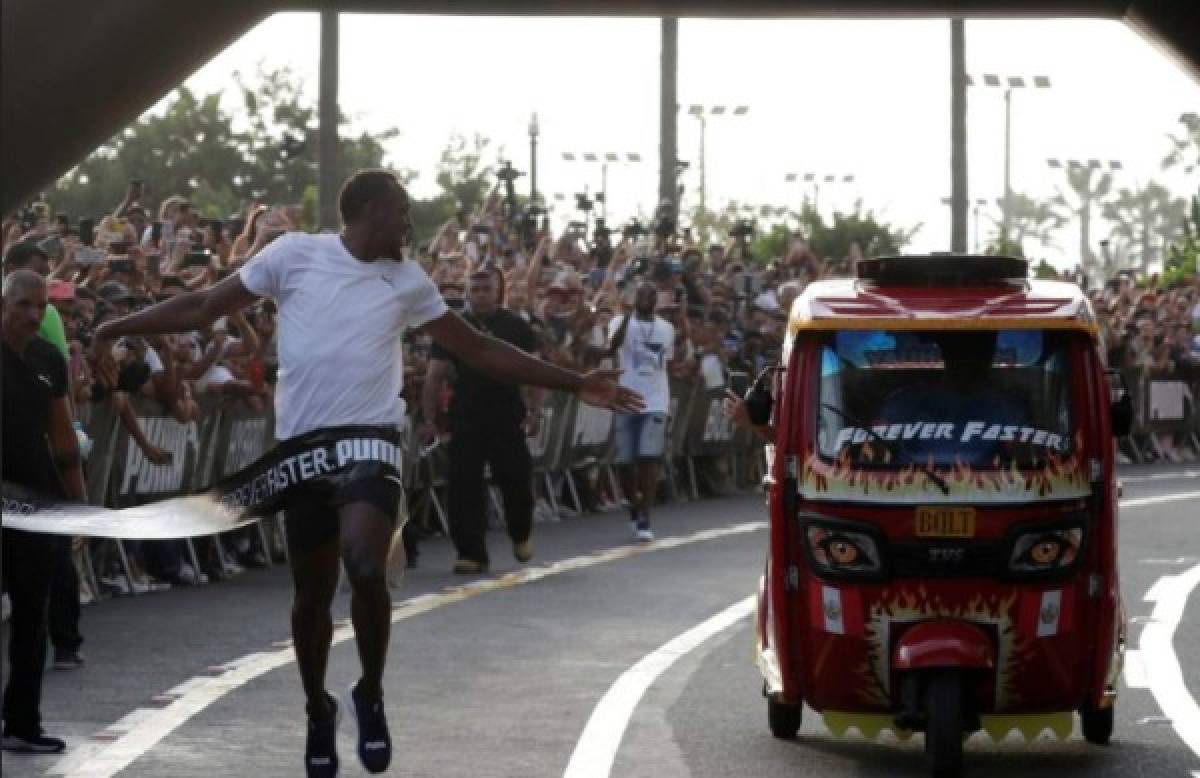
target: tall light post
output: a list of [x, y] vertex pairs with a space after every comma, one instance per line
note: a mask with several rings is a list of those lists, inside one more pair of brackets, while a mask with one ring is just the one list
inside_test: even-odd
[[[711, 105], [691, 104], [688, 110], [688, 114], [698, 119], [700, 127], [699, 164], [699, 202], [701, 211], [706, 211], [706, 129], [708, 116], [720, 117], [725, 115], [727, 108], [723, 105]], [[739, 105], [733, 108], [732, 115], [739, 117], [746, 116], [749, 106]]]
[[988, 204], [988, 200], [984, 198], [976, 198], [973, 203], [972, 213], [973, 217], [974, 249], [974, 254], [980, 254], [982, 250], [982, 244], [979, 219], [982, 208]]
[[819, 198], [821, 183], [828, 185], [839, 183], [852, 184], [856, 179], [855, 174], [844, 174], [820, 173], [809, 171], [803, 173], [789, 172], [785, 174], [784, 179], [786, 183], [794, 183], [802, 180], [806, 184], [811, 183], [813, 187], [813, 208], [819, 213]]
[[[602, 159], [598, 153], [588, 151], [579, 153], [571, 152], [562, 152], [563, 161], [572, 162], [580, 161], [588, 163], [601, 162], [601, 186], [600, 191], [595, 198], [601, 205], [601, 218], [607, 220], [607, 174], [609, 164], [620, 164], [621, 156], [614, 152], [605, 152]], [[641, 162], [641, 155], [636, 152], [626, 152], [625, 159], [628, 163], [635, 164]]]
[[533, 112], [529, 123], [528, 130], [530, 141], [530, 205], [536, 204], [538, 199], [537, 180], [537, 140], [539, 133], [539, 125], [537, 112]]
[[[1052, 169], [1066, 172], [1068, 184], [1079, 199], [1079, 207], [1076, 212], [1080, 219], [1080, 237], [1079, 260], [1082, 269], [1087, 272], [1087, 266], [1094, 257], [1090, 245], [1090, 227], [1092, 204], [1094, 200], [1102, 198], [1111, 190], [1113, 174], [1123, 170], [1125, 165], [1119, 160], [1108, 160], [1107, 164], [1099, 159], [1093, 158], [1087, 160], [1048, 158], [1047, 165]], [[1101, 177], [1094, 189], [1092, 185], [1092, 171], [1101, 172]], [[1108, 172], [1103, 172], [1107, 165]]]
[[[1003, 77], [995, 74], [983, 74], [982, 79], [984, 85], [990, 88], [1004, 88], [1005, 114], [1004, 151], [1004, 191], [1002, 207], [1002, 240], [1006, 247], [1011, 226], [1012, 191], [1011, 176], [1011, 155], [1012, 97], [1013, 89], [1021, 89], [1027, 86], [1026, 79], [1022, 76], [1007, 75]], [[1032, 85], [1039, 89], [1048, 89], [1051, 85], [1049, 77], [1042, 75], [1032, 76]], [[967, 76], [967, 86], [975, 86], [975, 81], [972, 76]]]
[[[970, 203], [973, 220], [974, 240], [974, 254], [981, 254], [981, 235], [979, 223], [979, 218], [981, 210], [984, 206], [988, 205], [989, 200], [982, 198], [978, 198]], [[955, 203], [954, 197], [943, 197], [941, 200], [942, 204], [949, 207], [953, 210]]]

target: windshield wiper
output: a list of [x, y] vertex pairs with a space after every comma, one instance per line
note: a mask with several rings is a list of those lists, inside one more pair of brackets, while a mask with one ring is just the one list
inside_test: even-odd
[[884, 438], [873, 429], [836, 406], [829, 403], [821, 403], [822, 408], [830, 410], [846, 421], [865, 432], [890, 452], [899, 460], [903, 460], [918, 467], [920, 471], [946, 495], [950, 494], [949, 486], [942, 477], [935, 472], [929, 465], [919, 462], [911, 453], [907, 447], [897, 447], [893, 442]]

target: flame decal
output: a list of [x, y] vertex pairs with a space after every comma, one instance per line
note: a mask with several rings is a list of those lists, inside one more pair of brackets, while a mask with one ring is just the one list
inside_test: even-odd
[[890, 634], [894, 624], [905, 624], [936, 619], [952, 619], [993, 627], [997, 636], [996, 656], [996, 710], [1006, 710], [1022, 702], [1013, 681], [1016, 669], [1027, 660], [1031, 641], [1018, 641], [1014, 612], [1018, 594], [979, 593], [965, 603], [950, 602], [941, 594], [931, 594], [924, 585], [889, 590], [887, 599], [877, 601], [870, 606], [865, 623], [865, 635], [869, 647], [866, 667], [859, 669], [859, 686], [863, 691], [863, 701], [868, 704], [886, 706], [890, 704]]
[[959, 458], [949, 467], [936, 468], [930, 455], [926, 467], [943, 479], [950, 492], [946, 495], [922, 473], [922, 468], [912, 464], [893, 470], [879, 470], [854, 466], [847, 451], [832, 463], [823, 459], [811, 449], [806, 453], [800, 475], [799, 492], [805, 498], [902, 503], [973, 502], [1021, 502], [1048, 499], [1071, 499], [1087, 496], [1089, 492], [1087, 472], [1079, 453], [1083, 450], [1082, 433], [1078, 433], [1071, 454], [1063, 456], [1048, 451], [1044, 466], [1039, 469], [1022, 470], [1015, 462], [1005, 468], [997, 458], [990, 470], [977, 470]]

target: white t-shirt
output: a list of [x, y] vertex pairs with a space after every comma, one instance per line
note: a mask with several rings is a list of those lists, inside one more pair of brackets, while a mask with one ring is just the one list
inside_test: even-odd
[[399, 399], [403, 385], [402, 337], [407, 328], [420, 326], [445, 314], [448, 309], [435, 286], [416, 262], [382, 259], [363, 263], [346, 250], [339, 235], [290, 233], [273, 242], [238, 271], [243, 285], [254, 294], [275, 299], [278, 307], [278, 373], [275, 397], [277, 438], [282, 440], [325, 427], [352, 425], [401, 425], [404, 407]]
[[726, 383], [726, 377], [724, 365], [716, 354], [708, 353], [701, 359], [699, 371], [707, 390], [721, 389]]
[[[655, 316], [653, 321], [644, 321], [631, 314], [632, 318], [626, 330], [625, 336], [618, 353], [621, 385], [642, 394], [645, 405], [644, 413], [667, 413], [669, 406], [669, 386], [666, 363], [672, 359], [675, 333], [672, 325], [660, 317]], [[608, 326], [610, 339], [619, 327], [623, 317], [614, 317]]]

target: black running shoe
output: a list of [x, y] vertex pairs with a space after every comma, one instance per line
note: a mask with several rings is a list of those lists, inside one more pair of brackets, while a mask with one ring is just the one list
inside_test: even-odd
[[339, 762], [336, 750], [336, 741], [337, 729], [341, 714], [337, 701], [332, 695], [326, 693], [330, 708], [330, 715], [319, 720], [309, 717], [305, 755], [306, 774], [308, 778], [333, 778], [338, 774]]
[[40, 731], [34, 734], [20, 735], [9, 732], [4, 733], [2, 739], [2, 749], [7, 752], [37, 754], [54, 754], [64, 752], [66, 745], [62, 739], [47, 736]]
[[363, 767], [370, 773], [382, 773], [389, 767], [391, 756], [392, 746], [383, 705], [382, 697], [372, 702], [364, 701], [357, 693], [357, 684], [353, 684], [347, 690], [346, 697], [347, 707], [356, 721], [358, 728], [358, 755]]

